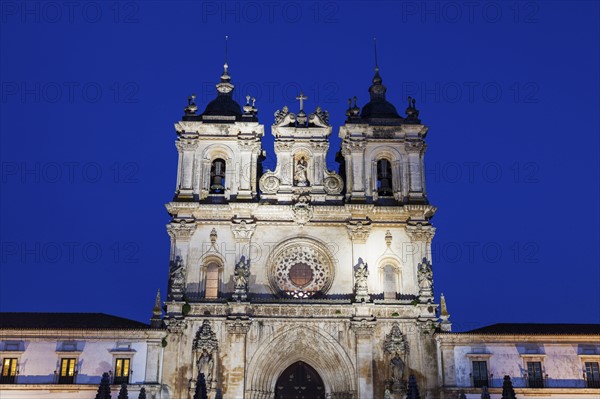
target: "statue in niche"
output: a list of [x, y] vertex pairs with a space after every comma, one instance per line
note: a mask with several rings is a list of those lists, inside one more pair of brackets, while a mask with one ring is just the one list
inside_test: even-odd
[[418, 266], [418, 280], [420, 289], [428, 290], [432, 288], [433, 282], [433, 275], [432, 271], [431, 264], [425, 257], [422, 261]]
[[203, 352], [202, 356], [198, 360], [197, 366], [198, 366], [199, 373], [203, 373], [205, 377], [206, 381], [209, 386], [212, 381], [212, 377], [214, 366], [214, 361], [213, 356], [206, 352]]
[[185, 282], [185, 267], [182, 260], [180, 256], [177, 256], [174, 262], [174, 265], [170, 275], [171, 279], [171, 286], [170, 284], [171, 296], [176, 300], [180, 300], [183, 298], [183, 294]]
[[235, 266], [234, 273], [234, 293], [233, 298], [237, 300], [246, 300], [248, 291], [248, 282], [250, 274], [249, 268], [250, 266], [250, 260], [247, 260], [243, 255]]
[[294, 172], [294, 181], [297, 186], [308, 186], [308, 170], [307, 172], [308, 165], [305, 157], [303, 156], [296, 161]]
[[398, 386], [401, 384], [405, 366], [404, 362], [397, 353], [391, 360], [391, 378], [393, 386]]
[[367, 263], [364, 263], [362, 259], [359, 259], [358, 267], [355, 272], [355, 288], [356, 300], [359, 302], [369, 301], [368, 288], [368, 284], [367, 279], [369, 275], [368, 267]]
[[235, 265], [234, 275], [235, 289], [247, 289], [249, 275], [250, 275], [249, 269], [249, 265], [250, 261], [246, 260], [244, 256], [242, 256], [239, 262]]

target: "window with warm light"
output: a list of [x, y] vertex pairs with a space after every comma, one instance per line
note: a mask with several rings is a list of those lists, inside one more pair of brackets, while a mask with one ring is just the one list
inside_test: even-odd
[[62, 358], [60, 362], [60, 369], [58, 381], [59, 384], [72, 384], [74, 383], [76, 371], [75, 370], [76, 362], [76, 358]]
[[218, 298], [219, 284], [219, 268], [217, 264], [211, 262], [206, 270], [206, 275], [205, 298]]
[[15, 383], [16, 376], [17, 372], [17, 358], [5, 358], [2, 362], [2, 371], [0, 381], [0, 383], [5, 384], [11, 384]]
[[122, 383], [129, 384], [130, 366], [130, 358], [117, 358], [115, 364], [115, 370], [113, 383], [116, 384], [124, 384]]

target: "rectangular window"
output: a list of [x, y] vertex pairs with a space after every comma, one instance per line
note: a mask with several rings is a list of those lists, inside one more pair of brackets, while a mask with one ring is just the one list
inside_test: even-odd
[[586, 383], [588, 388], [600, 388], [600, 370], [598, 362], [585, 362]]
[[62, 358], [60, 362], [60, 370], [58, 382], [60, 384], [73, 384], [75, 379], [75, 372], [76, 358]]
[[533, 388], [542, 388], [544, 387], [541, 362], [527, 362], [528, 382], [528, 387]]
[[205, 298], [218, 298], [219, 280], [219, 272], [218, 265], [212, 263], [207, 267], [206, 276], [206, 281]]
[[489, 387], [488, 382], [487, 361], [472, 361], [473, 371], [473, 387]]
[[0, 383], [5, 384], [14, 384], [15, 382], [17, 371], [17, 358], [5, 358], [2, 363], [2, 371], [0, 381]]
[[113, 383], [116, 384], [124, 384], [122, 383], [129, 384], [130, 362], [130, 358], [119, 358], [116, 359], [114, 379]]

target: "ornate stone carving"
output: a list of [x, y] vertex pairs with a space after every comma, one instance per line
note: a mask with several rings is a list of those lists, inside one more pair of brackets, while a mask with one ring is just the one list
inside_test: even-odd
[[430, 225], [425, 225], [421, 223], [406, 226], [406, 230], [407, 234], [409, 235], [412, 241], [421, 241], [429, 243], [431, 242], [435, 234], [436, 229]]
[[294, 113], [290, 113], [288, 108], [289, 107], [285, 106], [281, 110], [277, 110], [274, 115], [275, 116], [275, 120], [274, 125], [281, 126], [287, 126], [294, 125], [296, 121], [296, 116]]
[[250, 275], [250, 260], [247, 260], [243, 255], [236, 264], [234, 272], [234, 290], [233, 299], [240, 301], [244, 301], [247, 299], [248, 287], [248, 279]]
[[262, 193], [267, 194], [275, 194], [279, 190], [280, 184], [280, 179], [276, 176], [275, 176], [273, 172], [267, 172], [260, 178], [259, 183], [260, 188]]
[[368, 338], [372, 337], [374, 330], [374, 322], [366, 320], [351, 322], [351, 327], [358, 339], [359, 338]]
[[230, 334], [243, 334], [243, 335], [247, 334], [250, 328], [251, 324], [251, 322], [247, 320], [242, 320], [238, 318], [234, 319], [236, 320], [229, 320], [226, 322], [227, 330]]
[[300, 158], [295, 161], [294, 168], [294, 185], [301, 187], [309, 186], [308, 173], [308, 164], [305, 157], [301, 156]]
[[344, 184], [342, 179], [337, 173], [326, 171], [326, 176], [323, 183], [324, 185], [324, 189], [327, 194], [334, 195], [340, 194], [343, 188]]
[[308, 122], [309, 126], [326, 127], [330, 126], [329, 123], [329, 113], [328, 111], [324, 111], [319, 107], [318, 106], [315, 112], [310, 114], [308, 118]]
[[365, 243], [368, 238], [370, 234], [371, 228], [370, 223], [367, 219], [366, 221], [350, 221], [347, 227], [350, 237], [354, 242], [361, 243]]
[[392, 235], [389, 229], [388, 231], [387, 229], [385, 237], [386, 245], [389, 247], [391, 245], [392, 241]]
[[204, 320], [202, 325], [198, 330], [194, 339], [192, 349], [194, 353], [195, 364], [197, 371], [192, 375], [196, 376], [200, 373], [204, 374], [208, 388], [212, 387], [214, 384], [216, 352], [218, 348], [218, 342], [216, 338], [216, 334], [213, 332], [209, 320]]
[[164, 321], [166, 327], [168, 332], [172, 334], [180, 334], [184, 332], [184, 331], [187, 327], [187, 321], [183, 319], [179, 318], [165, 318]]
[[357, 266], [354, 274], [355, 280], [355, 297], [357, 302], [362, 302], [369, 301], [368, 286], [367, 280], [369, 275], [368, 267], [367, 263], [363, 262], [362, 258], [359, 258], [359, 262]]
[[326, 292], [333, 280], [333, 268], [332, 259], [325, 249], [311, 240], [297, 239], [283, 245], [281, 248], [276, 248], [271, 259], [270, 277], [274, 289], [279, 292], [281, 296], [304, 298], [311, 297], [317, 294]]
[[198, 140], [194, 139], [185, 139], [181, 138], [177, 140], [175, 144], [178, 151], [178, 152], [189, 151], [193, 151], [197, 148], [199, 143]]
[[256, 229], [256, 225], [254, 220], [248, 219], [250, 220], [238, 219], [233, 221], [231, 228], [235, 239], [240, 240], [250, 240], [253, 234]]
[[169, 292], [169, 296], [171, 300], [182, 301], [184, 295], [186, 275], [186, 268], [180, 256], [177, 256], [175, 260], [172, 265], [170, 273]]
[[196, 229], [196, 223], [191, 223], [184, 221], [178, 222], [172, 222], [167, 225], [167, 231], [172, 240], [174, 239], [179, 240], [189, 240], [192, 236]]
[[300, 192], [295, 195], [294, 201], [296, 201], [292, 208], [292, 212], [294, 220], [297, 224], [302, 225], [306, 224], [312, 218], [313, 214], [313, 210], [310, 204], [310, 195], [306, 192]]
[[426, 145], [422, 140], [409, 140], [405, 142], [405, 148], [407, 152], [417, 152], [417, 153], [422, 151], [425, 149]]
[[428, 302], [431, 302], [433, 297], [433, 274], [431, 264], [427, 259], [428, 258], [423, 258], [421, 263], [418, 266], [418, 281], [420, 290], [419, 291], [419, 297], [424, 299]]
[[408, 351], [408, 343], [405, 337], [402, 333], [400, 329], [399, 323], [395, 322], [392, 326], [390, 333], [386, 335], [384, 343], [384, 352], [389, 355], [390, 379], [390, 384], [393, 392], [398, 392], [404, 385], [403, 380], [404, 382], [403, 376], [406, 364], [406, 359]]

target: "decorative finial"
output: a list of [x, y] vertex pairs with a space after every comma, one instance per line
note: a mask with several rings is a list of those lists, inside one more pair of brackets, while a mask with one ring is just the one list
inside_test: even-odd
[[391, 230], [387, 230], [385, 237], [386, 245], [389, 247], [391, 245], [392, 241], [392, 235], [390, 231]]
[[407, 101], [408, 101], [408, 105], [406, 109], [406, 115], [407, 113], [406, 122], [409, 123], [418, 124], [422, 121], [418, 118], [420, 112], [416, 107], [416, 99], [415, 99], [410, 96], [408, 96]]
[[160, 289], [158, 289], [152, 314], [151, 321], [151, 326], [156, 328], [161, 327], [162, 323], [161, 319], [162, 315], [161, 302]]
[[448, 309], [447, 311], [447, 306], [444, 294], [442, 293], [441, 292], [440, 301], [440, 314], [441, 318], [444, 318], [445, 316], [446, 320], [449, 316]]
[[192, 115], [196, 113], [198, 109], [198, 108], [195, 102], [196, 96], [193, 92], [192, 95], [188, 97], [188, 103], [187, 107], [183, 108], [186, 115]]
[[217, 232], [215, 228], [214, 227], [211, 231], [210, 236], [210, 240], [212, 245], [214, 246], [216, 242], [217, 238]]

